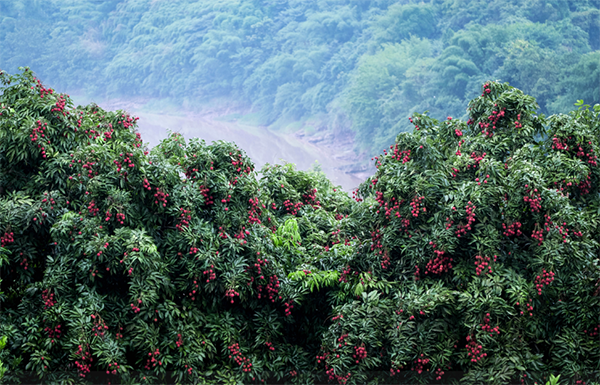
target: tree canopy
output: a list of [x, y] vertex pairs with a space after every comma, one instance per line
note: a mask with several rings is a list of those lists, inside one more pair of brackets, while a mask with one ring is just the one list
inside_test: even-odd
[[461, 372], [463, 384], [540, 383], [553, 373], [580, 383], [600, 380], [600, 346], [597, 308], [600, 304], [599, 184], [600, 106], [583, 105], [567, 114], [541, 116], [534, 98], [505, 83], [487, 81], [468, 106], [468, 121], [449, 117], [441, 121], [421, 113], [409, 118], [416, 130], [398, 134], [394, 144], [373, 159], [378, 171], [350, 196], [317, 172], [296, 171], [292, 164], [266, 166], [257, 173], [250, 158], [232, 142], [206, 142], [172, 133], [149, 152], [136, 129], [137, 119], [125, 111], [107, 112], [95, 104], [74, 107], [70, 97], [47, 87], [28, 68], [16, 75], [0, 73], [0, 253], [1, 292], [0, 335], [8, 338], [0, 354], [9, 382], [48, 380], [98, 381], [98, 375], [128, 384], [165, 382], [165, 374], [178, 383], [285, 381], [289, 383], [403, 383], [451, 381], [450, 373]]

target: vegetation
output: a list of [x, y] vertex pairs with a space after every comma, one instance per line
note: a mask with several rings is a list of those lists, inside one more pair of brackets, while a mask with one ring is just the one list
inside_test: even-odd
[[566, 115], [538, 116], [535, 99], [504, 83], [486, 81], [479, 96], [469, 103], [469, 121], [449, 117], [441, 122], [421, 113], [410, 117], [416, 131], [397, 135], [395, 143], [374, 160], [378, 171], [350, 197], [319, 173], [296, 171], [292, 165], [267, 165], [257, 174], [250, 159], [231, 142], [209, 143], [172, 134], [149, 152], [135, 129], [137, 119], [122, 111], [108, 112], [95, 105], [74, 107], [69, 97], [44, 86], [28, 68], [16, 75], [0, 74], [0, 178], [1, 290], [0, 336], [7, 336], [7, 349], [0, 352], [0, 360], [7, 365], [6, 380], [16, 384], [29, 372], [39, 381], [100, 381], [93, 373], [124, 384], [164, 382], [166, 374], [179, 383], [260, 383], [264, 381], [360, 383], [448, 381], [448, 371], [464, 371], [463, 383], [545, 382], [553, 372], [578, 384], [600, 381], [600, 348], [597, 310], [600, 303], [599, 184], [600, 106], [583, 105]]
[[488, 79], [500, 79], [537, 98], [542, 114], [567, 112], [579, 97], [592, 104], [600, 102], [600, 3], [596, 0], [563, 1], [559, 0], [512, 1], [452, 0], [361, 1], [353, 0], [285, 1], [232, 0], [178, 1], [55, 1], [19, 0], [0, 3], [0, 67], [14, 73], [19, 66], [30, 65], [41, 77], [63, 89], [87, 89], [90, 95], [154, 96], [193, 100], [222, 97], [253, 105], [260, 114], [262, 123], [276, 126], [282, 122], [318, 116], [331, 128], [347, 116], [356, 134], [356, 151], [370, 156], [393, 143], [396, 133], [413, 130], [407, 119], [415, 111], [430, 111], [430, 116], [440, 119], [448, 115], [468, 119], [464, 106], [477, 95], [479, 86]]

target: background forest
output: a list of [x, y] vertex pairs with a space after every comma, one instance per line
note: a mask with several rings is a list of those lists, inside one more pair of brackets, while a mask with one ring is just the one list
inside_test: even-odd
[[28, 66], [45, 82], [55, 85], [58, 90], [82, 90], [88, 95], [131, 97], [142, 95], [176, 100], [181, 103], [206, 103], [216, 98], [245, 105], [257, 112], [259, 124], [275, 127], [316, 117], [329, 131], [341, 127], [355, 132], [353, 144], [358, 159], [355, 168], [363, 167], [371, 156], [392, 142], [399, 132], [413, 130], [408, 118], [413, 112], [429, 110], [432, 117], [466, 117], [465, 104], [479, 93], [479, 86], [488, 79], [499, 79], [535, 97], [543, 114], [569, 111], [578, 98], [592, 104], [600, 102], [600, 1], [520, 0], [483, 1], [479, 0], [386, 1], [338, 0], [305, 1], [289, 0], [210, 0], [50, 1], [22, 0], [0, 2], [0, 68], [14, 74], [19, 66]]

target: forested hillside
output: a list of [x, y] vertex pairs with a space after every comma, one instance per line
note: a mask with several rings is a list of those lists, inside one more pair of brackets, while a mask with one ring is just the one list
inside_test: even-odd
[[600, 2], [596, 0], [560, 1], [490, 1], [474, 0], [388, 1], [332, 0], [310, 1], [278, 0], [126, 1], [52, 1], [20, 0], [0, 3], [0, 68], [15, 73], [18, 66], [28, 66], [41, 78], [63, 89], [85, 89], [88, 94], [101, 95], [172, 97], [200, 101], [223, 97], [252, 106], [259, 112], [262, 125], [319, 116], [325, 124], [342, 119], [356, 132], [356, 150], [367, 158], [391, 143], [398, 132], [413, 130], [407, 118], [414, 112], [429, 110], [433, 117], [465, 117], [465, 104], [478, 94], [479, 85], [490, 78], [504, 81], [537, 98], [542, 113], [566, 112], [578, 98], [592, 104], [600, 102]]

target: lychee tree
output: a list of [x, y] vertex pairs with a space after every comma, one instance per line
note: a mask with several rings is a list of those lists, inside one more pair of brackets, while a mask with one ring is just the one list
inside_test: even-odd
[[600, 349], [598, 307], [600, 303], [599, 232], [600, 199], [599, 192], [600, 173], [597, 156], [600, 134], [600, 106], [583, 106], [567, 115], [545, 117], [537, 114], [535, 99], [508, 85], [490, 81], [482, 86], [482, 95], [470, 102], [468, 122], [448, 118], [443, 123], [419, 113], [410, 118], [416, 130], [398, 135], [396, 142], [374, 159], [378, 171], [354, 193], [357, 205], [353, 211], [355, 235], [364, 240], [357, 248], [356, 258], [348, 263], [347, 271], [363, 272], [369, 267], [372, 273], [356, 287], [363, 298], [333, 307], [336, 321], [324, 336], [319, 361], [332, 380], [364, 382], [374, 368], [387, 368], [390, 374], [412, 383], [438, 381], [446, 371], [464, 371], [463, 380], [472, 383], [508, 383], [512, 381], [542, 381], [546, 373], [557, 372], [578, 383], [599, 378]]
[[553, 372], [576, 381], [598, 380], [598, 297], [600, 286], [598, 231], [598, 111], [583, 107], [569, 115], [536, 116], [536, 100], [505, 84], [486, 82], [481, 96], [470, 103], [471, 120], [438, 122], [424, 114], [414, 114], [415, 132], [403, 134], [376, 160], [377, 172], [350, 197], [319, 173], [298, 171], [291, 165], [268, 165], [257, 173], [250, 159], [235, 144], [221, 141], [210, 144], [173, 133], [149, 152], [135, 129], [137, 119], [122, 111], [108, 112], [95, 105], [74, 107], [68, 95], [56, 94], [26, 69], [16, 76], [0, 73], [0, 222], [1, 292], [0, 335], [7, 336], [7, 348], [0, 353], [9, 382], [18, 382], [26, 372], [44, 380], [111, 381], [122, 383], [153, 383], [171, 380], [180, 383], [320, 382], [356, 383], [440, 381], [448, 371], [463, 371], [466, 383], [506, 383], [510, 379], [532, 383]]
[[[15, 382], [24, 371], [52, 380], [71, 378], [90, 379], [90, 373], [103, 373], [123, 383], [155, 382], [167, 372], [179, 382], [263, 381], [266, 377], [289, 378], [304, 376], [312, 368], [320, 330], [328, 314], [323, 306], [303, 308], [294, 319], [295, 294], [287, 276], [293, 256], [318, 255], [318, 249], [298, 245], [288, 249], [273, 245], [273, 233], [290, 218], [311, 215], [330, 233], [337, 216], [348, 216], [352, 200], [320, 174], [295, 171], [292, 166], [266, 168], [259, 179], [249, 158], [234, 143], [218, 142], [209, 145], [194, 138], [188, 143], [176, 133], [148, 152], [135, 129], [137, 119], [123, 111], [107, 112], [95, 105], [73, 107], [69, 95], [55, 94], [27, 69], [14, 77], [3, 72], [0, 123], [0, 226], [2, 230], [2, 255], [9, 263], [2, 266], [3, 309], [0, 327], [8, 338], [8, 379]], [[319, 237], [318, 231], [301, 222], [302, 237]], [[293, 199], [298, 209], [292, 214], [284, 203]], [[276, 191], [269, 185], [276, 180], [279, 186]]]

